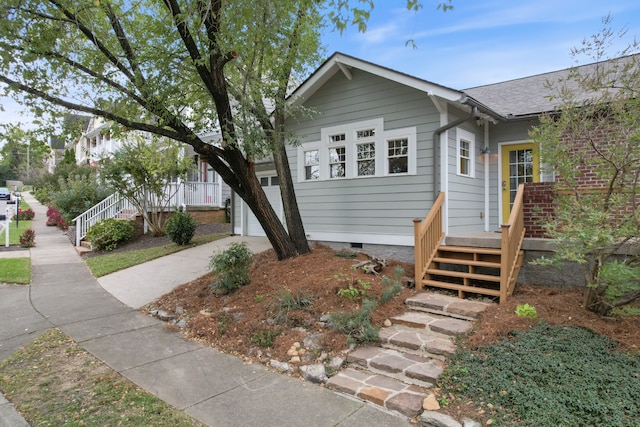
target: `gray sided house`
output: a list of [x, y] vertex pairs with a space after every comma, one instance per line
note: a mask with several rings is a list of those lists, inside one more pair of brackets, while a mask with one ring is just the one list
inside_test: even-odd
[[[453, 89], [336, 52], [324, 62], [290, 97], [291, 104], [301, 105], [315, 113], [289, 117], [285, 126], [295, 137], [287, 148], [298, 201], [308, 239], [336, 247], [361, 248], [368, 252], [406, 261], [416, 261], [416, 239], [414, 219], [426, 219], [440, 195], [438, 229], [432, 238], [452, 247], [458, 238], [470, 239], [481, 235], [490, 242], [479, 245], [499, 248], [502, 225], [509, 222], [512, 209], [521, 209], [521, 201], [515, 204], [520, 184], [553, 181], [554, 177], [541, 174], [540, 159], [527, 132], [538, 123], [538, 115], [555, 107], [546, 96], [545, 81], [567, 76], [567, 70], [464, 90]], [[259, 235], [264, 233], [251, 213], [236, 197], [233, 231], [238, 234]], [[277, 177], [271, 163], [261, 164], [258, 175], [277, 212], [282, 212]], [[475, 267], [500, 266], [499, 254], [467, 255], [477, 264], [468, 268], [468, 275], [480, 276]], [[425, 266], [415, 266], [427, 280], [433, 263], [443, 263], [444, 251], [420, 246], [420, 252], [428, 252]], [[522, 266], [523, 240], [517, 235], [511, 257]]]

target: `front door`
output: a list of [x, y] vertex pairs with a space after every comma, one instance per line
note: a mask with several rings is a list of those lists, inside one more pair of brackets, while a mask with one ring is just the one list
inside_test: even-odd
[[527, 143], [523, 144], [517, 144], [501, 145], [502, 166], [501, 173], [502, 179], [501, 183], [502, 187], [502, 222], [506, 224], [508, 220], [516, 195], [519, 184], [530, 182], [539, 182], [540, 174], [540, 167], [539, 156], [534, 143]]

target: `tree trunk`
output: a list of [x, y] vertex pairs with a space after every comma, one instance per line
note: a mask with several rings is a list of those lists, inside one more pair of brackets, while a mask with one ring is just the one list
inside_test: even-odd
[[610, 314], [611, 310], [611, 306], [605, 302], [598, 287], [593, 287], [587, 286], [584, 296], [584, 307], [588, 310], [593, 312], [601, 316], [606, 316]]
[[273, 152], [276, 169], [279, 178], [281, 194], [288, 232], [291, 239], [298, 253], [303, 254], [309, 253], [310, 249], [299, 210], [294, 190], [292, 177], [285, 146], [282, 140], [282, 133], [276, 132]]
[[267, 198], [258, 180], [255, 176], [246, 178], [246, 190], [245, 194], [237, 192], [241, 198], [245, 201], [256, 217], [266, 234], [279, 260], [295, 257], [298, 253], [294, 244]]

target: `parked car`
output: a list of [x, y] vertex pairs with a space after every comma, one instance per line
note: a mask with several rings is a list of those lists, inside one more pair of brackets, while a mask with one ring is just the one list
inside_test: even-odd
[[0, 200], [11, 200], [11, 193], [8, 188], [4, 187], [0, 187]]

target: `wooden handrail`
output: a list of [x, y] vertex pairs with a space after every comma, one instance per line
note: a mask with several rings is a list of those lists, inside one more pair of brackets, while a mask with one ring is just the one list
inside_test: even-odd
[[500, 292], [500, 303], [506, 302], [507, 298], [512, 292], [515, 285], [515, 280], [514, 276], [517, 266], [517, 262], [526, 230], [524, 226], [524, 213], [523, 206], [524, 184], [520, 184], [518, 188], [509, 218], [508, 223], [501, 225], [501, 231], [502, 235], [501, 244], [501, 269]]
[[445, 197], [445, 193], [441, 192], [435, 201], [424, 221], [417, 218], [413, 220], [414, 224], [414, 239], [415, 245], [414, 249], [415, 267], [415, 279], [416, 287], [418, 287], [424, 277], [425, 273], [436, 254], [438, 247], [444, 236], [444, 232], [442, 229], [442, 208]]

